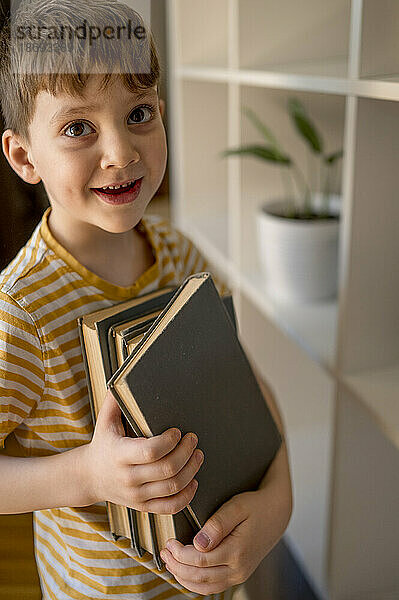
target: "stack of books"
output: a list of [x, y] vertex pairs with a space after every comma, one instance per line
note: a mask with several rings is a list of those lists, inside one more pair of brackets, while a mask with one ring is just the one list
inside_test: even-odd
[[183, 437], [189, 430], [197, 434], [205, 459], [196, 477], [199, 484], [195, 497], [185, 509], [173, 515], [147, 513], [106, 502], [111, 531], [115, 539], [121, 536], [129, 537], [139, 556], [143, 556], [145, 550], [152, 553], [158, 569], [163, 569], [160, 553], [169, 538], [175, 538], [184, 544], [191, 544], [194, 536], [215, 511], [235, 494], [257, 489], [281, 444], [282, 438], [268, 408], [237, 334], [235, 313], [231, 294], [220, 296], [209, 272], [202, 272], [190, 276], [178, 287], [166, 287], [78, 318], [79, 332], [87, 378], [90, 404], [94, 424], [108, 387], [120, 406], [126, 436], [149, 437], [160, 434], [172, 427], [179, 428]]

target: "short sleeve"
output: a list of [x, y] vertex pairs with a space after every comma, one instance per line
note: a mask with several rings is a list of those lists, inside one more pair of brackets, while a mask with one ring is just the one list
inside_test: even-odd
[[230, 291], [225, 282], [213, 273], [208, 262], [201, 253], [193, 242], [184, 234], [179, 230], [175, 229], [178, 236], [179, 241], [182, 270], [182, 280], [191, 275], [199, 272], [206, 271], [210, 272], [216, 287], [220, 295], [229, 294]]
[[44, 386], [44, 369], [40, 342], [36, 328], [29, 314], [9, 295], [0, 291], [0, 448], [4, 448], [4, 441], [8, 434], [18, 427], [29, 415], [42, 397]]

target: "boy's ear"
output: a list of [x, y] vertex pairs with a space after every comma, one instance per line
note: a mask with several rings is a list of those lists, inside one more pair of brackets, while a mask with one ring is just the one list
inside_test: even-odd
[[33, 165], [28, 145], [17, 135], [10, 129], [4, 131], [2, 138], [2, 146], [3, 152], [12, 169], [27, 183], [36, 184], [41, 181], [41, 177], [36, 172], [35, 166]]
[[164, 118], [165, 110], [165, 101], [162, 99], [160, 99], [159, 102], [159, 108], [162, 119]]

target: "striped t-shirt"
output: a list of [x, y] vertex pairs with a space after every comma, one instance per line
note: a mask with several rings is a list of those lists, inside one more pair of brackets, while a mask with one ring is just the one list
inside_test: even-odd
[[[190, 274], [210, 268], [192, 242], [167, 220], [157, 215], [144, 215], [136, 227], [150, 241], [155, 261], [130, 287], [118, 286], [99, 277], [77, 261], [53, 236], [48, 226], [49, 206], [26, 244], [0, 275], [0, 444], [4, 448], [4, 440], [12, 431], [25, 456], [43, 456], [65, 451], [90, 442], [93, 432], [87, 385], [77, 327], [77, 317], [168, 285], [179, 285]], [[121, 537], [115, 542], [110, 532], [105, 502], [89, 506], [76, 508], [55, 508], [33, 512], [35, 555], [43, 596], [47, 600], [91, 600], [95, 598], [117, 598], [141, 600], [163, 600], [177, 598], [205, 598], [183, 588], [166, 569], [158, 571], [149, 552], [140, 559], [127, 538]], [[229, 600], [232, 594], [232, 589], [209, 597], [215, 600]], [[225, 291], [224, 286], [215, 279], [219, 292]]]

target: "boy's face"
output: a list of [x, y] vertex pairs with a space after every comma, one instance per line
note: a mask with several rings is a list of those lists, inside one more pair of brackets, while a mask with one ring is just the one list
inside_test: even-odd
[[[166, 137], [162, 119], [165, 104], [158, 99], [156, 87], [147, 89], [144, 96], [140, 98], [125, 88], [119, 78], [103, 92], [99, 92], [100, 75], [91, 75], [86, 84], [84, 98], [73, 98], [67, 95], [53, 96], [47, 92], [40, 92], [37, 97], [34, 118], [29, 127], [30, 143], [24, 155], [21, 147], [17, 152], [17, 141], [3, 138], [3, 149], [11, 165], [26, 182], [37, 183], [42, 180], [52, 207], [52, 217], [58, 228], [65, 227], [65, 231], [75, 228], [88, 231], [94, 226], [112, 233], [123, 233], [135, 227], [161, 183], [166, 168], [167, 152]], [[142, 178], [139, 194], [133, 201], [122, 204], [110, 204], [92, 189], [138, 179]], [[77, 109], [76, 114], [57, 117], [56, 113]], [[79, 107], [97, 105], [96, 108], [83, 109]]]

